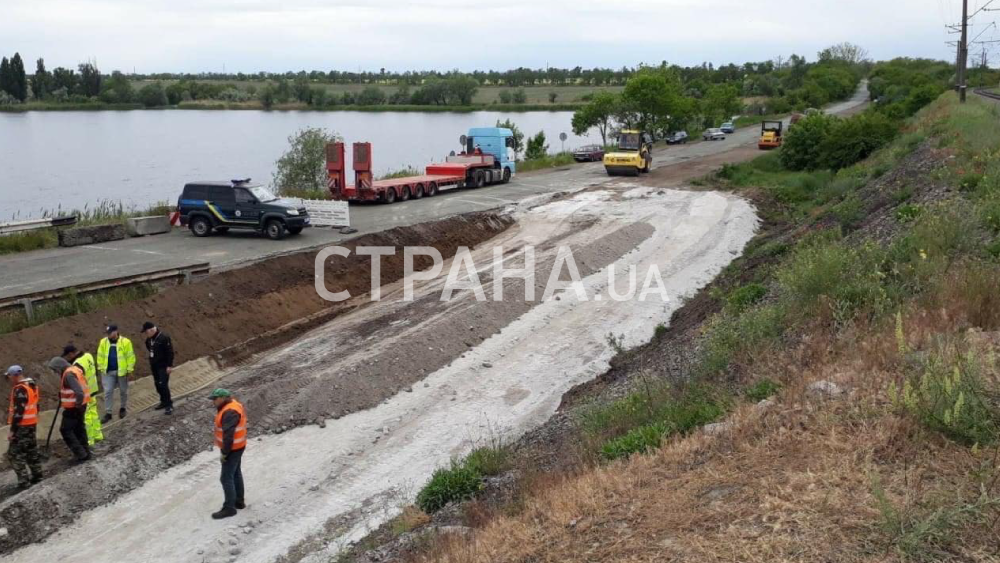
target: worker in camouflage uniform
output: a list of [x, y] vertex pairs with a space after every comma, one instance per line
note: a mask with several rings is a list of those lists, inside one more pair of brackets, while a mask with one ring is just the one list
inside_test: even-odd
[[32, 379], [25, 377], [20, 366], [14, 365], [9, 368], [6, 373], [11, 389], [7, 421], [9, 427], [8, 442], [9, 440], [8, 459], [17, 476], [18, 488], [25, 489], [38, 482], [42, 479], [41, 461], [37, 446], [36, 433], [39, 411], [39, 394], [37, 385]]

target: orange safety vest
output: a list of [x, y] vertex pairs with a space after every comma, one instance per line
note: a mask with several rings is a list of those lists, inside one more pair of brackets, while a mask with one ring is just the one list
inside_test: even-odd
[[78, 408], [76, 397], [76, 393], [67, 385], [66, 380], [68, 374], [76, 377], [84, 394], [84, 399], [80, 407], [84, 406], [91, 401], [90, 390], [83, 369], [77, 365], [72, 365], [63, 372], [61, 386], [60, 395], [61, 405], [63, 409], [73, 409]]
[[27, 393], [28, 399], [21, 419], [18, 424], [19, 427], [23, 427], [36, 426], [38, 421], [38, 410], [39, 394], [37, 388], [30, 385], [26, 381], [16, 384], [11, 391], [7, 424], [11, 426], [14, 422], [13, 418], [15, 409], [15, 392], [19, 387], [23, 387]]
[[236, 400], [231, 400], [218, 411], [215, 420], [215, 445], [221, 450], [223, 447], [224, 438], [223, 433], [222, 422], [224, 414], [231, 409], [239, 413], [240, 419], [235, 429], [233, 439], [232, 450], [240, 450], [245, 448], [247, 440], [247, 419], [244, 406]]

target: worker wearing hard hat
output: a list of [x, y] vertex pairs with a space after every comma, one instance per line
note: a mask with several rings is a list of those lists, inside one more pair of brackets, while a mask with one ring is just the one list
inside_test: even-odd
[[83, 352], [74, 360], [74, 364], [83, 369], [91, 400], [87, 405], [84, 417], [84, 422], [88, 440], [88, 445], [92, 446], [98, 441], [103, 441], [103, 437], [102, 426], [97, 404], [96, 396], [100, 391], [97, 375], [97, 368], [94, 357], [88, 352]]
[[247, 443], [247, 416], [243, 405], [234, 399], [228, 390], [219, 388], [214, 390], [209, 396], [217, 410], [214, 427], [215, 446], [220, 449], [221, 472], [220, 479], [224, 494], [224, 504], [222, 509], [212, 514], [212, 518], [219, 519], [235, 516], [238, 509], [245, 509], [244, 484], [241, 468], [242, 457]]
[[21, 367], [14, 364], [5, 372], [11, 387], [7, 423], [9, 427], [8, 438], [9, 444], [7, 457], [16, 474], [19, 488], [25, 489], [40, 481], [43, 477], [40, 457], [37, 446], [36, 437], [39, 409], [39, 393], [37, 385], [33, 380], [25, 376]]
[[60, 389], [60, 406], [63, 411], [60, 432], [66, 444], [78, 462], [83, 462], [91, 459], [84, 419], [87, 406], [92, 400], [84, 371], [79, 365], [69, 363], [79, 357], [79, 352], [74, 345], [70, 344], [64, 348], [61, 356], [56, 356], [48, 363], [48, 367], [61, 378]]

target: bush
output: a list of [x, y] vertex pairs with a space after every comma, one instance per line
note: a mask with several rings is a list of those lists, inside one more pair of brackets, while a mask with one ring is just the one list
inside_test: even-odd
[[726, 300], [726, 307], [729, 312], [734, 313], [740, 313], [761, 300], [766, 295], [767, 291], [763, 285], [758, 283], [751, 283], [738, 288], [729, 294]]
[[441, 509], [450, 502], [464, 500], [470, 498], [483, 488], [482, 477], [478, 472], [464, 464], [453, 461], [449, 468], [440, 468], [434, 471], [430, 480], [420, 491], [417, 496], [416, 503], [420, 509], [429, 514]]
[[863, 205], [859, 199], [852, 194], [843, 201], [832, 208], [830, 213], [834, 216], [845, 232], [853, 230], [859, 226], [863, 220], [865, 215]]
[[159, 82], [155, 82], [144, 86], [139, 90], [138, 97], [139, 101], [147, 108], [156, 107], [162, 107], [168, 105], [168, 99], [163, 85]]
[[499, 91], [499, 101], [503, 104], [512, 104], [512, 95], [510, 91], [506, 89]]
[[498, 475], [506, 470], [510, 467], [510, 462], [511, 452], [508, 446], [502, 444], [498, 444], [493, 446], [486, 446], [480, 447], [472, 451], [466, 458], [464, 462], [465, 466], [482, 476], [493, 476]]
[[862, 309], [868, 309], [875, 313], [881, 313], [892, 303], [892, 296], [887, 291], [883, 269], [887, 260], [886, 253], [875, 245], [867, 244], [857, 247], [849, 246], [839, 241], [821, 241], [800, 247], [786, 263], [781, 266], [776, 275], [788, 304], [803, 318], [815, 316], [824, 312], [830, 313], [837, 322], [849, 321]]
[[534, 160], [546, 157], [549, 149], [548, 148], [544, 131], [540, 131], [537, 135], [528, 140], [525, 155], [526, 160]]
[[244, 90], [238, 88], [232, 87], [224, 90], [218, 95], [218, 99], [225, 101], [238, 103], [250, 101], [252, 97], [250, 93]]
[[326, 145], [338, 139], [336, 135], [319, 128], [304, 128], [288, 138], [290, 147], [275, 164], [276, 168], [273, 177], [273, 184], [280, 193], [285, 193], [289, 190], [322, 191], [327, 190], [326, 155]]
[[706, 326], [697, 370], [704, 375], [713, 375], [726, 371], [734, 361], [740, 357], [763, 351], [767, 345], [782, 335], [786, 325], [786, 314], [784, 308], [777, 304], [769, 304], [749, 308], [739, 314], [724, 313], [716, 315]]
[[372, 106], [381, 105], [385, 103], [387, 98], [382, 89], [376, 86], [368, 86], [358, 95], [356, 101], [357, 105]]
[[841, 120], [836, 120], [821, 143], [820, 149], [822, 156], [819, 163], [820, 167], [835, 169], [846, 168], [866, 158], [878, 149], [887, 144], [896, 136], [898, 129], [897, 124], [878, 112], [868, 112]]
[[974, 353], [959, 354], [949, 345], [930, 354], [925, 362], [920, 376], [912, 375], [905, 380], [901, 389], [891, 385], [889, 391], [890, 397], [897, 408], [915, 417], [924, 425], [939, 432], [959, 443], [971, 446], [975, 444], [988, 445], [996, 439], [1000, 421], [1000, 416], [982, 382], [982, 373], [992, 359], [980, 357]]
[[527, 97], [526, 92], [523, 88], [519, 88], [514, 91], [511, 97], [511, 101], [515, 104], [525, 104], [527, 101]]
[[824, 154], [821, 148], [822, 144], [836, 124], [838, 118], [820, 113], [814, 113], [801, 120], [793, 127], [789, 131], [784, 140], [780, 153], [780, 160], [784, 167], [790, 170], [811, 170], [823, 167]]

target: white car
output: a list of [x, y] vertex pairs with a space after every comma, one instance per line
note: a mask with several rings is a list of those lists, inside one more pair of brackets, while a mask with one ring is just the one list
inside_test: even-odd
[[709, 141], [722, 140], [726, 140], [726, 134], [719, 128], [711, 128], [706, 130], [703, 134], [703, 139]]

